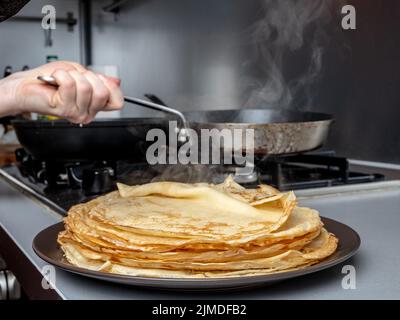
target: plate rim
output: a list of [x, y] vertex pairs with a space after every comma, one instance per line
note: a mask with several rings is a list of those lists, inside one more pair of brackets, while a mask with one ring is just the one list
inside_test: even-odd
[[164, 288], [165, 285], [179, 283], [184, 285], [185, 283], [192, 288], [198, 284], [200, 289], [202, 284], [207, 285], [214, 284], [227, 285], [231, 284], [233, 286], [238, 285], [242, 286], [260, 283], [260, 282], [279, 281], [307, 275], [331, 268], [353, 257], [359, 250], [361, 246], [361, 237], [353, 228], [343, 223], [333, 219], [325, 217], [320, 217], [323, 222], [333, 223], [345, 228], [355, 236], [355, 241], [354, 248], [344, 255], [335, 259], [328, 261], [323, 260], [316, 264], [296, 270], [261, 275], [249, 276], [242, 276], [218, 278], [160, 278], [114, 274], [101, 271], [91, 270], [75, 266], [67, 262], [58, 261], [51, 258], [42, 253], [37, 247], [36, 243], [38, 238], [50, 230], [64, 225], [64, 222], [59, 222], [44, 229], [35, 236], [32, 243], [32, 248], [36, 255], [44, 261], [67, 272], [80, 275], [86, 277], [99, 279], [103, 281], [116, 282], [134, 286], [149, 286]]

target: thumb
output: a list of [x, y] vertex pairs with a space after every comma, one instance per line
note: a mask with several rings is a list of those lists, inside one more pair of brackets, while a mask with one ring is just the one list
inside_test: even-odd
[[38, 81], [34, 80], [25, 81], [21, 84], [20, 88], [19, 95], [22, 99], [22, 105], [23, 111], [30, 112], [37, 112], [35, 113], [54, 115], [56, 105], [55, 102], [55, 97], [57, 93], [57, 89], [50, 86], [44, 85]]

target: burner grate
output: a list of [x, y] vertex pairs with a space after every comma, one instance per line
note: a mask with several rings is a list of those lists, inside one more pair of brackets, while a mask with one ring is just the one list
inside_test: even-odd
[[366, 174], [350, 171], [349, 163], [347, 159], [342, 157], [336, 157], [334, 152], [327, 152], [318, 154], [305, 154], [281, 157], [272, 157], [258, 163], [259, 177], [260, 182], [272, 185], [281, 190], [294, 190], [326, 187], [349, 184], [364, 183], [380, 181], [385, 179], [384, 175], [378, 174]]

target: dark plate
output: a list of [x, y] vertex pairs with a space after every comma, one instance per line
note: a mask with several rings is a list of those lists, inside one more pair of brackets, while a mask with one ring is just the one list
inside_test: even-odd
[[129, 285], [159, 289], [182, 290], [225, 290], [260, 286], [283, 280], [301, 276], [323, 270], [331, 267], [343, 262], [353, 256], [359, 248], [361, 243], [359, 235], [351, 228], [334, 220], [326, 218], [322, 218], [327, 229], [338, 237], [339, 241], [339, 245], [337, 251], [331, 256], [325, 260], [315, 265], [298, 270], [268, 275], [244, 277], [204, 279], [185, 279], [151, 278], [126, 276], [88, 270], [71, 265], [64, 257], [62, 251], [56, 241], [58, 233], [64, 229], [63, 223], [59, 223], [44, 230], [37, 235], [33, 242], [33, 248], [36, 254], [43, 260], [64, 270], [84, 276], [111, 282], [120, 283]]

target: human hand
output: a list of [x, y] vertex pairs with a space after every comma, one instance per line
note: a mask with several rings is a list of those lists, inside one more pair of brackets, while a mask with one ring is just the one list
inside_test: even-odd
[[[0, 116], [30, 112], [46, 115], [57, 116], [78, 124], [86, 124], [91, 122], [99, 111], [112, 111], [122, 109], [124, 102], [119, 79], [104, 76], [93, 72], [76, 63], [61, 61], [47, 64], [31, 70], [14, 74], [0, 81], [0, 92], [2, 92], [2, 101], [0, 101]], [[58, 88], [44, 84], [36, 78], [39, 76], [51, 76], [55, 78], [58, 84]]]

